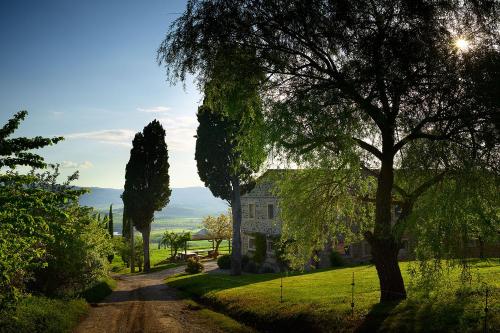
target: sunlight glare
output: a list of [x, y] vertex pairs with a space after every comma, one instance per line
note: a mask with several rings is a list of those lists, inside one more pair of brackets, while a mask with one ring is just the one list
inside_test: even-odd
[[466, 52], [470, 47], [470, 43], [467, 39], [463, 38], [459, 38], [455, 40], [455, 46], [461, 51]]

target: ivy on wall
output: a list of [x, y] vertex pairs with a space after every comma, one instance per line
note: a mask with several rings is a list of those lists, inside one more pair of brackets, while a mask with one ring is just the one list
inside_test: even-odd
[[267, 246], [266, 235], [262, 233], [254, 233], [252, 234], [255, 238], [255, 251], [253, 257], [253, 261], [256, 263], [263, 263], [266, 257]]

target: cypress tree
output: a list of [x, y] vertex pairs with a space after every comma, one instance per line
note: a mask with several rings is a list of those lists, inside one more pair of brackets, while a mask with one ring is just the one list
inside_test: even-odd
[[113, 237], [114, 226], [113, 223], [113, 216], [112, 205], [111, 203], [109, 210], [108, 230], [111, 237], [112, 239]]
[[134, 139], [129, 162], [126, 164], [125, 187], [122, 197], [126, 209], [126, 213], [130, 221], [143, 236], [144, 266], [144, 271], [150, 271], [150, 266], [149, 249], [150, 233], [155, 211], [159, 211], [168, 204], [171, 192], [169, 185], [169, 176], [168, 149], [165, 140], [165, 131], [160, 123], [156, 119], [145, 127], [143, 131], [136, 134]]

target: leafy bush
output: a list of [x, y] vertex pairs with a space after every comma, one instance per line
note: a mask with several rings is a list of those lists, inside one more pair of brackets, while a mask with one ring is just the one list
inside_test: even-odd
[[231, 256], [228, 254], [224, 254], [226, 255], [219, 256], [217, 260], [217, 264], [219, 268], [224, 269], [230, 269], [231, 267]]
[[116, 281], [111, 278], [103, 278], [103, 279], [94, 284], [93, 286], [83, 291], [79, 296], [83, 298], [90, 303], [95, 303], [100, 301], [110, 294], [116, 286]]
[[14, 308], [8, 311], [0, 312], [0, 332], [7, 333], [33, 333], [52, 332], [56, 333], [68, 332], [77, 324], [79, 320], [87, 311], [88, 307], [85, 301], [81, 299], [67, 301], [42, 297], [31, 297], [20, 299]]
[[332, 250], [330, 254], [330, 263], [331, 267], [341, 267], [345, 265], [344, 259], [342, 257], [337, 251], [333, 250]]
[[187, 261], [187, 265], [185, 271], [190, 274], [193, 274], [200, 273], [204, 268], [203, 264], [197, 259], [195, 258], [189, 258]]

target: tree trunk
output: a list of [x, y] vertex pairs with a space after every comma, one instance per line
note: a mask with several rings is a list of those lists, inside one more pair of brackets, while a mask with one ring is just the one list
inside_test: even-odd
[[133, 222], [129, 220], [130, 234], [129, 232], [131, 250], [130, 267], [132, 273], [136, 272], [135, 271], [135, 255], [134, 232]]
[[375, 222], [373, 234], [369, 232], [365, 234], [367, 240], [371, 246], [372, 257], [377, 270], [381, 292], [380, 302], [398, 301], [406, 298], [406, 292], [401, 272], [398, 263], [398, 254], [400, 246], [400, 242], [396, 239], [392, 233], [392, 191], [394, 179], [393, 162], [393, 152], [394, 140], [393, 135], [390, 131], [383, 134], [383, 155], [380, 172], [378, 178], [376, 197]]
[[149, 272], [150, 270], [150, 260], [149, 249], [150, 243], [149, 245], [150, 238], [150, 234], [151, 228], [150, 223], [147, 227], [142, 230], [141, 231], [143, 239], [143, 248], [144, 256], [143, 271], [145, 272]]
[[484, 241], [481, 236], [480, 238], [479, 236], [478, 240], [479, 244], [479, 258], [484, 259], [485, 255], [484, 257]]
[[404, 283], [398, 262], [399, 242], [391, 238], [387, 239], [372, 239], [370, 243], [373, 259], [378, 275], [381, 293], [380, 300], [381, 303], [385, 302], [398, 301], [406, 298], [406, 292]]
[[218, 258], [217, 257], [219, 253], [219, 248], [222, 241], [222, 239], [219, 239], [215, 240], [215, 247], [213, 251], [213, 254], [214, 258]]
[[233, 246], [231, 256], [231, 275], [241, 275], [242, 268], [241, 265], [242, 258], [241, 249], [241, 234], [240, 236], [241, 220], [242, 216], [241, 211], [240, 190], [240, 186], [238, 177], [233, 176], [231, 181], [233, 189], [231, 204], [233, 221]]

